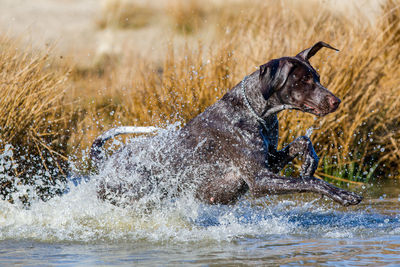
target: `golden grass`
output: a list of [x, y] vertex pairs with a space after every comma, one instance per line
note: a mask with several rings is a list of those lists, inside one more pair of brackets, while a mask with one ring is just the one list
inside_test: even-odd
[[168, 2], [166, 10], [172, 20], [173, 24], [178, 31], [185, 34], [189, 34], [194, 32], [199, 29], [203, 19], [205, 19], [206, 13], [206, 6], [211, 3], [208, 1], [186, 0], [172, 0]]
[[339, 53], [323, 50], [311, 60], [314, 65], [320, 72], [323, 84], [344, 100], [337, 113], [316, 119], [311, 115], [287, 111], [280, 114], [281, 136], [280, 141], [282, 145], [289, 142], [312, 126], [316, 129], [312, 137], [319, 155], [323, 159], [319, 172], [351, 179], [365, 179], [377, 174], [394, 176], [398, 175], [400, 152], [398, 142], [400, 135], [398, 120], [400, 115], [399, 102], [399, 86], [400, 82], [398, 53], [400, 44], [397, 35], [399, 20], [399, 3], [391, 1], [384, 8], [384, 12], [376, 25], [359, 25], [333, 13], [316, 3], [304, 10], [302, 5], [291, 1], [289, 6], [280, 1], [270, 1], [267, 6], [261, 2], [254, 8], [242, 6], [234, 21], [231, 10], [221, 11], [219, 23], [221, 32], [219, 38], [213, 42], [209, 50], [200, 45], [183, 50], [178, 56], [171, 47], [162, 65], [150, 66], [143, 58], [137, 66], [128, 67], [123, 64], [117, 67], [103, 80], [107, 85], [109, 98], [97, 99], [100, 103], [114, 99], [106, 104], [122, 124], [149, 124], [178, 121], [185, 122], [197, 115], [258, 66], [273, 58], [295, 54], [321, 39], [340, 49]]
[[[400, 113], [400, 104], [399, 87], [400, 83], [399, 58], [396, 54], [400, 51], [400, 44], [397, 33], [400, 20], [399, 3], [391, 1], [384, 9], [384, 13], [378, 22], [377, 27], [356, 25], [350, 23], [344, 19], [333, 15], [322, 6], [312, 7], [315, 13], [313, 17], [302, 16], [303, 12], [297, 8], [279, 12], [265, 16], [273, 8], [265, 10], [252, 20], [258, 22], [245, 30], [241, 29], [238, 35], [242, 36], [251, 29], [256, 32], [256, 37], [252, 36], [253, 41], [240, 39], [246, 43], [250, 43], [249, 49], [258, 59], [265, 55], [269, 58], [285, 55], [293, 55], [318, 40], [323, 40], [339, 48], [342, 52], [334, 54], [330, 51], [322, 52], [311, 60], [320, 73], [323, 84], [344, 100], [337, 113], [315, 120], [311, 115], [283, 112], [280, 117], [282, 134], [281, 143], [290, 142], [294, 137], [305, 133], [305, 129], [313, 125], [319, 129], [314, 131], [313, 141], [323, 161], [318, 172], [326, 172], [350, 179], [369, 179], [372, 174], [377, 175], [398, 175], [400, 154], [397, 143], [400, 137], [400, 128], [398, 124]], [[254, 39], [270, 41], [264, 49]], [[272, 49], [280, 49], [279, 53]], [[276, 42], [282, 45], [276, 47]], [[258, 64], [263, 63], [256, 60]]]
[[144, 4], [140, 4], [135, 1], [131, 0], [104, 0], [102, 6], [100, 15], [96, 22], [99, 28], [140, 28], [145, 26], [149, 24], [153, 18], [155, 14], [155, 10], [149, 7]]
[[[400, 14], [399, 1], [391, 0], [387, 2], [376, 25], [354, 23], [316, 3], [309, 3], [306, 9], [295, 1], [277, 1], [260, 1], [251, 6], [237, 5], [232, 9], [220, 7], [215, 26], [219, 36], [208, 45], [188, 43], [185, 49], [179, 50], [171, 43], [165, 56], [155, 63], [124, 50], [124, 57], [107, 67], [96, 66], [93, 71], [71, 71], [69, 84], [64, 83], [66, 72], [53, 73], [46, 70], [48, 58], [13, 49], [2, 41], [0, 69], [1, 80], [0, 119], [2, 144], [12, 144], [19, 147], [27, 147], [30, 152], [40, 157], [40, 152], [48, 151], [48, 155], [80, 155], [81, 151], [88, 148], [95, 137], [104, 130], [117, 125], [163, 125], [177, 121], [186, 122], [201, 112], [236, 84], [247, 74], [256, 70], [258, 66], [274, 58], [293, 55], [321, 40], [341, 49], [339, 53], [324, 49], [310, 60], [321, 75], [321, 83], [340, 97], [343, 101], [338, 111], [322, 118], [293, 111], [285, 111], [280, 114], [280, 147], [306, 132], [312, 125], [315, 129], [312, 138], [321, 161], [317, 174], [329, 178], [338, 177], [342, 180], [367, 181], [373, 176], [390, 177], [399, 176], [400, 160], [400, 98], [399, 94], [400, 78], [400, 42], [399, 37]], [[72, 87], [76, 107], [67, 109], [63, 103], [63, 92], [67, 85]], [[193, 6], [183, 14], [198, 13], [192, 17], [202, 18], [201, 7]], [[77, 116], [76, 108], [81, 109], [84, 116]], [[47, 166], [48, 162], [42, 161], [42, 165]], [[72, 124], [76, 125], [69, 133]]]
[[[0, 142], [0, 154], [7, 152], [7, 157], [0, 163], [2, 171], [0, 173], [0, 195], [10, 197], [9, 192], [15, 190], [16, 185], [32, 184], [38, 182], [34, 179], [42, 179], [42, 188], [37, 188], [37, 192], [28, 192], [32, 195], [36, 194], [44, 197], [41, 193], [47, 194], [51, 186], [55, 185], [67, 168], [67, 143], [70, 135], [69, 131], [76, 114], [68, 105], [63, 104], [66, 87], [67, 72], [50, 69], [51, 61], [47, 54], [42, 55], [28, 50], [20, 50], [14, 41], [0, 37], [0, 127], [1, 131]], [[12, 160], [13, 164], [9, 165]]]

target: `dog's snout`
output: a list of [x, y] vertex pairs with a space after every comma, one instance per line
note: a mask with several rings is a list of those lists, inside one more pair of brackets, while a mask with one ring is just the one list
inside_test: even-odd
[[336, 110], [341, 102], [341, 100], [335, 96], [329, 96], [328, 98], [328, 102], [330, 107], [332, 111]]

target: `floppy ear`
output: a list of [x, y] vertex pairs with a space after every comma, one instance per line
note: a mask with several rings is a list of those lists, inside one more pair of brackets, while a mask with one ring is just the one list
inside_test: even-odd
[[318, 42], [311, 47], [307, 49], [306, 49], [295, 56], [297, 57], [306, 61], [307, 61], [313, 56], [322, 48], [324, 47], [338, 51], [340, 51], [339, 50], [335, 48], [324, 42], [320, 41], [321, 42]]
[[263, 95], [266, 100], [275, 92], [281, 88], [284, 85], [293, 66], [293, 64], [287, 60], [283, 59], [274, 59], [265, 64], [260, 66], [260, 72], [259, 77], [261, 85], [261, 91]]

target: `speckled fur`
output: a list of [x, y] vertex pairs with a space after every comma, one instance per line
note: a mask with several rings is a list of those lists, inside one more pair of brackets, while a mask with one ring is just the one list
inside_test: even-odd
[[[249, 102], [254, 111], [264, 119], [266, 127], [262, 126], [245, 104], [240, 83], [225, 94], [222, 98], [184, 126], [170, 144], [163, 160], [168, 161], [169, 171], [180, 175], [179, 182], [192, 189], [197, 198], [209, 204], [232, 204], [248, 191], [255, 197], [261, 197], [270, 194], [280, 194], [300, 192], [312, 192], [326, 196], [343, 205], [358, 204], [362, 198], [355, 194], [333, 186], [312, 176], [318, 164], [318, 158], [308, 137], [303, 136], [295, 140], [285, 148], [277, 151], [278, 135], [278, 126], [276, 114], [265, 117], [266, 112], [277, 105], [288, 104], [295, 106], [299, 110], [320, 116], [324, 116], [336, 110], [341, 101], [319, 83], [319, 76], [307, 60], [322, 47], [333, 48], [321, 41], [312, 47], [303, 51], [295, 57], [288, 57], [272, 60], [248, 76], [243, 84]], [[277, 174], [285, 165], [298, 156], [302, 156], [304, 160], [300, 178], [284, 177]], [[181, 170], [191, 166], [209, 166], [206, 172], [201, 174], [195, 171], [182, 174]], [[100, 197], [104, 198], [105, 192], [113, 188], [104, 184], [99, 191]], [[112, 158], [116, 165], [121, 164], [122, 153]], [[184, 190], [185, 186], [181, 186], [179, 190]]]

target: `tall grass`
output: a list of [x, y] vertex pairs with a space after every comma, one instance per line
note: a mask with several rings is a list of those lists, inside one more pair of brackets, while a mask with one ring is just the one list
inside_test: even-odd
[[281, 133], [280, 144], [284, 145], [305, 132], [312, 125], [315, 129], [312, 138], [323, 163], [316, 174], [328, 178], [336, 178], [340, 180], [366, 181], [373, 176], [391, 177], [398, 176], [400, 153], [398, 142], [400, 137], [399, 116], [399, 86], [400, 82], [398, 53], [400, 46], [397, 33], [399, 22], [399, 1], [389, 1], [383, 8], [383, 12], [376, 25], [353, 23], [340, 14], [331, 12], [322, 5], [310, 2], [305, 11], [304, 5], [293, 1], [269, 1], [267, 5], [260, 1], [256, 8], [241, 6], [236, 17], [232, 16], [232, 10], [221, 10], [219, 24], [220, 37], [213, 42], [210, 49], [201, 45], [188, 47], [178, 54], [171, 47], [162, 65], [149, 67], [145, 62], [136, 68], [123, 65], [115, 68], [107, 79], [107, 85], [111, 98], [116, 101], [109, 104], [110, 109], [114, 110], [122, 123], [142, 124], [181, 121], [186, 122], [201, 112], [220, 97], [246, 75], [270, 59], [295, 54], [321, 40], [327, 42], [340, 49], [339, 53], [323, 50], [311, 60], [321, 75], [323, 84], [342, 99], [343, 103], [338, 111], [323, 118], [316, 118], [311, 115], [288, 111], [282, 112], [280, 116]]
[[65, 174], [67, 167], [67, 145], [70, 134], [70, 128], [76, 114], [70, 106], [63, 104], [68, 72], [50, 68], [51, 62], [48, 55], [18, 48], [17, 42], [0, 36], [0, 154], [0, 195], [13, 202], [12, 193], [16, 191], [16, 186], [31, 185], [41, 185], [26, 191], [22, 198], [33, 197], [45, 198], [50, 193], [54, 193], [54, 186], [62, 180], [62, 174]]
[[[42, 177], [44, 186], [38, 186], [38, 191], [48, 191], [51, 185], [56, 183], [66, 167], [65, 156], [80, 155], [80, 151], [89, 147], [95, 136], [104, 130], [116, 125], [163, 125], [178, 121], [187, 122], [217, 100], [228, 90], [241, 81], [245, 75], [256, 70], [258, 66], [274, 58], [294, 55], [318, 41], [322, 40], [340, 49], [339, 53], [328, 50], [322, 50], [310, 60], [321, 75], [321, 82], [343, 100], [339, 110], [322, 118], [294, 111], [285, 111], [280, 114], [280, 147], [285, 145], [299, 135], [304, 135], [309, 126], [315, 128], [311, 138], [322, 161], [316, 174], [322, 178], [348, 182], [365, 182], [374, 177], [398, 177], [400, 166], [399, 142], [400, 138], [400, 98], [399, 94], [400, 78], [400, 42], [399, 37], [400, 14], [399, 1], [393, 0], [387, 1], [376, 25], [355, 23], [315, 2], [309, 2], [307, 7], [295, 1], [258, 1], [252, 5], [236, 5], [234, 9], [220, 7], [215, 26], [218, 38], [206, 44], [189, 42], [184, 49], [179, 49], [171, 42], [164, 57], [153, 63], [144, 56], [138, 56], [126, 50], [120, 60], [100, 71], [72, 71], [67, 82], [67, 71], [65, 67], [58, 71], [50, 67], [48, 56], [16, 49], [14, 44], [4, 39], [0, 40], [0, 116], [1, 142], [0, 153], [12, 158], [14, 164], [5, 171], [0, 186], [2, 195], [8, 195], [18, 183], [36, 183], [35, 179]], [[74, 103], [73, 107], [66, 105], [64, 90], [70, 86]]]
[[323, 84], [344, 100], [340, 108], [335, 114], [316, 120], [311, 116], [304, 114], [290, 114], [286, 112], [281, 114], [282, 143], [286, 143], [313, 125], [318, 129], [314, 131], [313, 140], [319, 153], [326, 163], [317, 171], [321, 176], [365, 181], [373, 175], [398, 175], [400, 154], [397, 143], [400, 137], [399, 116], [399, 91], [400, 77], [398, 69], [400, 61], [397, 55], [400, 48], [397, 34], [399, 22], [399, 2], [389, 1], [383, 9], [383, 13], [376, 26], [352, 24], [343, 17], [333, 14], [322, 6], [317, 5], [313, 7], [315, 14], [306, 15], [300, 7], [293, 6], [292, 10], [274, 8], [270, 6], [248, 19], [249, 26], [240, 28], [235, 35], [246, 47], [241, 46], [238, 50], [247, 52], [256, 58], [255, 63], [260, 64], [259, 58], [272, 58], [284, 55], [294, 55], [300, 50], [318, 40], [323, 40], [339, 48], [342, 52], [332, 55], [331, 51], [322, 52], [311, 60], [321, 74]]

